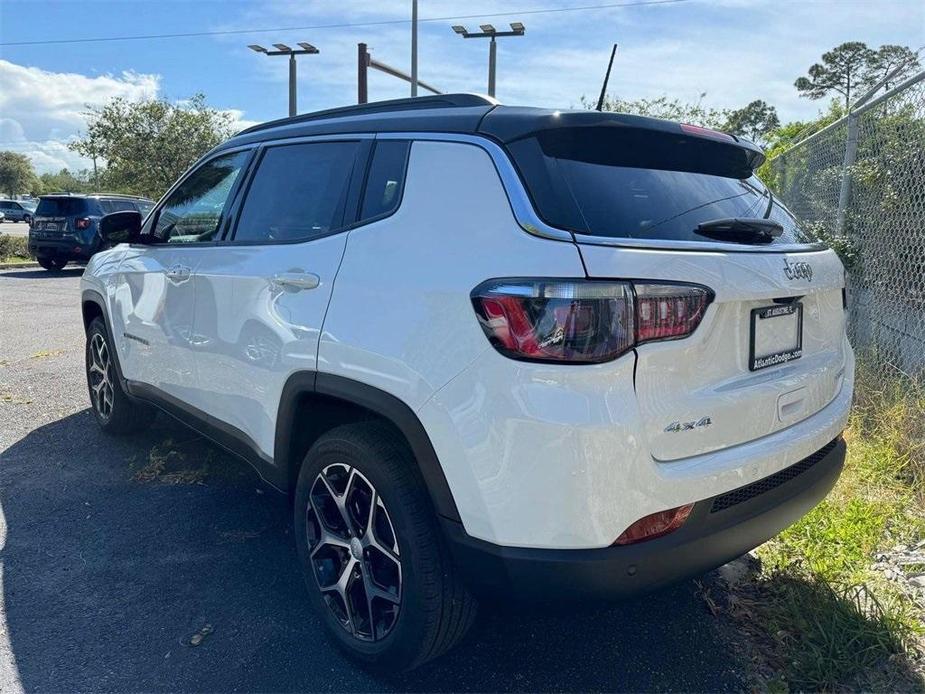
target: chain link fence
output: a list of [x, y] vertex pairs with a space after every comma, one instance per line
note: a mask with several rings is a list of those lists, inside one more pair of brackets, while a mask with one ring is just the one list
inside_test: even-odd
[[770, 162], [772, 185], [793, 213], [834, 247], [842, 257], [848, 271], [849, 303], [849, 335], [854, 346], [876, 372], [885, 376], [897, 371], [914, 376], [925, 375], [925, 70], [802, 141]]

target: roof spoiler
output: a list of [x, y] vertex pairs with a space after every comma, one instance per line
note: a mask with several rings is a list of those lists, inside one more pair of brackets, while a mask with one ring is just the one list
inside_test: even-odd
[[702, 127], [630, 114], [590, 111], [539, 112], [528, 108], [508, 108], [503, 111], [495, 110], [485, 116], [479, 130], [506, 144], [530, 137], [537, 139], [548, 156], [586, 161], [608, 165], [684, 171], [747, 179], [766, 160], [763, 151], [755, 144], [743, 138]]

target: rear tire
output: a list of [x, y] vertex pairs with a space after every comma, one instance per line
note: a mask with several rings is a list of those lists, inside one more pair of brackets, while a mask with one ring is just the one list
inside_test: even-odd
[[156, 410], [152, 407], [133, 400], [123, 391], [114, 361], [115, 357], [103, 318], [98, 317], [93, 319], [88, 328], [85, 355], [87, 381], [92, 411], [99, 426], [104, 432], [112, 434], [126, 434], [138, 432], [148, 427], [156, 416]]
[[68, 261], [62, 258], [50, 256], [40, 256], [36, 258], [40, 266], [49, 271], [59, 271], [65, 267]]
[[361, 422], [340, 426], [321, 436], [308, 452], [301, 467], [295, 493], [294, 524], [297, 547], [310, 598], [336, 644], [350, 656], [372, 666], [393, 671], [409, 670], [446, 652], [463, 637], [475, 618], [476, 602], [464, 586], [449, 555], [430, 498], [413, 457], [403, 439], [382, 422]]

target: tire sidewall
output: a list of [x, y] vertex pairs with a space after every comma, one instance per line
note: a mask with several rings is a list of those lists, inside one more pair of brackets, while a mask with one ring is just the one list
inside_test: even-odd
[[[117, 401], [118, 381], [115, 371], [112, 346], [105, 327], [100, 319], [94, 319], [87, 330], [85, 352], [85, 367], [88, 395], [90, 399], [92, 413], [99, 426], [105, 430], [111, 421], [118, 405]], [[114, 381], [113, 407], [109, 417], [105, 418], [98, 412], [95, 402], [89, 376], [92, 359], [91, 354], [91, 345], [93, 337], [97, 334], [101, 335], [108, 349], [110, 357], [110, 368], [112, 372], [111, 377]]]
[[[298, 553], [310, 599], [325, 623], [329, 633], [337, 644], [350, 655], [370, 665], [389, 665], [390, 669], [405, 668], [418, 657], [417, 645], [424, 639], [426, 633], [424, 593], [420, 578], [424, 568], [440, 558], [430, 556], [430, 552], [415, 541], [414, 520], [408, 512], [402, 497], [407, 496], [407, 490], [398, 489], [396, 482], [377, 465], [365, 446], [359, 445], [343, 438], [321, 440], [309, 451], [301, 468], [295, 496], [294, 527]], [[357, 468], [377, 490], [389, 513], [398, 541], [401, 560], [402, 582], [401, 604], [396, 624], [385, 638], [375, 642], [364, 642], [350, 635], [336, 619], [322, 597], [312, 566], [304, 519], [312, 486], [317, 475], [327, 466], [337, 462]]]

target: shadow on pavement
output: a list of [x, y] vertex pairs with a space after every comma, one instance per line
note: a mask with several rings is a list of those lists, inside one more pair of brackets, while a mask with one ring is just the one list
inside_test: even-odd
[[21, 279], [41, 279], [58, 277], [79, 276], [83, 274], [85, 268], [82, 266], [69, 266], [57, 271], [51, 270], [39, 269], [2, 271], [2, 277], [6, 278]]
[[[162, 416], [150, 431], [128, 440], [103, 436], [86, 410], [34, 430], [0, 455], [0, 501], [8, 530], [2, 556], [3, 597], [9, 642], [24, 690], [290, 691], [399, 690], [425, 691], [646, 690], [739, 690], [744, 685], [732, 672], [732, 654], [689, 583], [621, 606], [588, 609], [576, 614], [520, 613], [493, 607], [485, 609], [465, 642], [449, 655], [411, 674], [388, 678], [374, 676], [341, 657], [325, 639], [321, 624], [308, 607], [291, 537], [289, 511], [285, 497], [265, 489], [248, 467], [209, 445], [182, 426]], [[208, 623], [215, 629], [197, 648], [189, 645], [190, 637]], [[177, 450], [173, 459], [173, 477], [157, 461]]]

